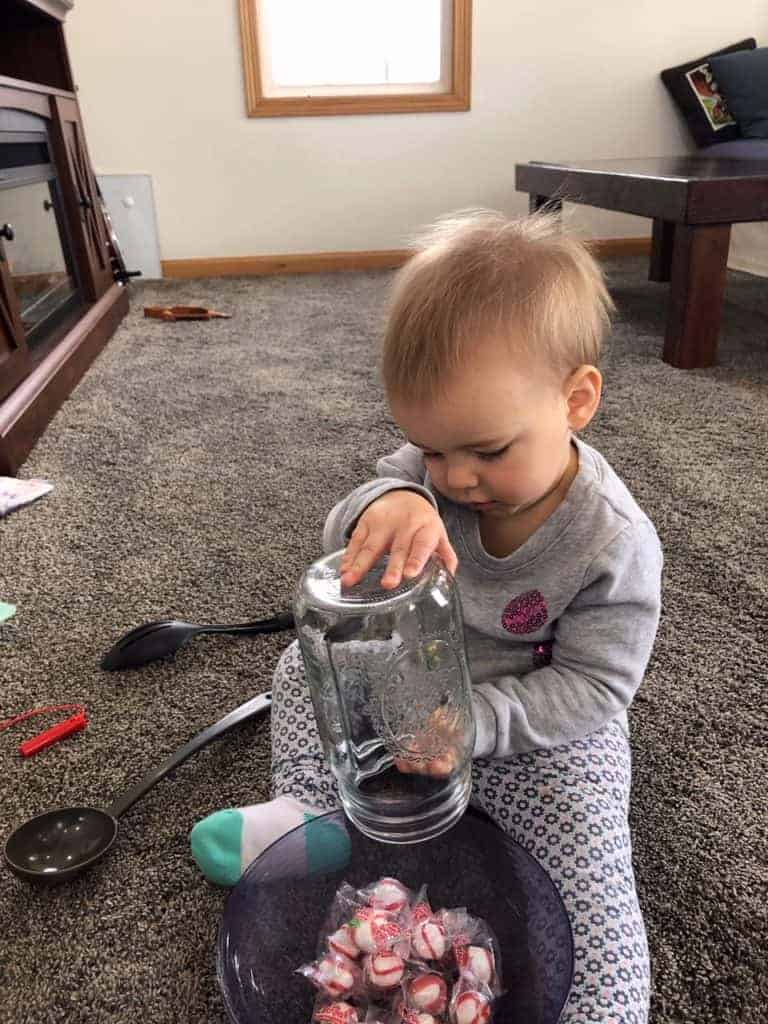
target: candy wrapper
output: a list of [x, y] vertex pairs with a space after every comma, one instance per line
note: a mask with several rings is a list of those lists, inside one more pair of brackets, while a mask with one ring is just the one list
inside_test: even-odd
[[357, 964], [342, 955], [330, 953], [310, 964], [303, 965], [297, 969], [297, 973], [302, 974], [320, 991], [332, 999], [343, 999], [358, 997], [364, 995], [364, 983], [361, 969]]
[[387, 1024], [443, 1024], [444, 1018], [436, 1016], [426, 1011], [421, 1011], [413, 1009], [409, 1009], [404, 1002], [398, 1001], [395, 1005], [392, 1015], [387, 1020]]
[[340, 886], [322, 928], [318, 946], [318, 958], [328, 952], [342, 955], [356, 962], [362, 956], [392, 951], [407, 957], [408, 937], [406, 924], [414, 894], [396, 879], [384, 878], [361, 890], [356, 890], [346, 882]]
[[422, 886], [417, 895], [407, 920], [407, 929], [409, 941], [409, 959], [426, 964], [442, 962], [451, 949], [451, 945], [445, 925], [440, 917], [433, 911], [427, 896], [426, 886]]
[[394, 951], [390, 950], [372, 954], [365, 957], [363, 975], [370, 994], [374, 996], [390, 992], [401, 985], [406, 971], [406, 961]]
[[414, 893], [395, 878], [385, 877], [360, 890], [360, 895], [364, 898], [366, 903], [375, 909], [384, 911], [394, 915], [400, 915], [409, 910], [414, 901]]
[[438, 1018], [428, 1012], [424, 1012], [413, 1010], [408, 1010], [404, 1008], [401, 1014], [396, 1016], [393, 1024], [442, 1024], [442, 1018]]
[[402, 996], [401, 1005], [408, 1011], [425, 1012], [439, 1018], [443, 1015], [447, 1007], [450, 994], [450, 981], [441, 971], [417, 968], [408, 972], [404, 978], [401, 986]]
[[358, 890], [345, 882], [339, 887], [318, 938], [316, 960], [297, 969], [318, 991], [312, 1020], [318, 1024], [447, 1024], [487, 1024], [492, 1018], [492, 1001], [501, 994], [500, 957], [497, 940], [485, 921], [470, 914], [466, 908], [433, 909], [424, 885], [415, 893], [395, 878], [384, 877]]
[[488, 1024], [492, 1019], [492, 1006], [494, 995], [488, 986], [476, 980], [461, 976], [454, 987], [449, 1008], [449, 1021], [453, 1024]]
[[387, 1010], [373, 1005], [360, 1007], [355, 1006], [348, 1002], [340, 1000], [332, 1000], [321, 994], [316, 999], [312, 1020], [318, 1024], [386, 1024]]
[[398, 920], [392, 915], [369, 906], [364, 906], [359, 909], [355, 915], [348, 923], [349, 933], [355, 945], [364, 953], [371, 954], [397, 950], [402, 943], [407, 941], [407, 934]]
[[336, 1001], [323, 996], [318, 996], [313, 1013], [312, 1020], [318, 1024], [359, 1024], [360, 1018], [357, 1008], [345, 1001]]
[[446, 931], [451, 947], [455, 964], [461, 979], [466, 979], [470, 984], [476, 982], [488, 988], [494, 997], [498, 997], [503, 991], [499, 968], [500, 958], [498, 943], [494, 934], [485, 921], [469, 914], [464, 907], [440, 911], [438, 917]]

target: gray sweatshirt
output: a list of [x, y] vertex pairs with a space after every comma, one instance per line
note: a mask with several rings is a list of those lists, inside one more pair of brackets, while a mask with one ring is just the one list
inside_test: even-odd
[[326, 553], [345, 547], [357, 519], [370, 503], [391, 489], [411, 489], [427, 498], [440, 513], [459, 561], [456, 577], [464, 614], [466, 651], [472, 680], [477, 734], [474, 757], [500, 757], [565, 743], [595, 731], [616, 718], [628, 733], [626, 712], [643, 677], [653, 645], [660, 616], [662, 553], [656, 530], [607, 461], [592, 447], [575, 437], [580, 467], [563, 502], [522, 546], [505, 558], [492, 557], [482, 546], [477, 511], [452, 502], [434, 489], [420, 450], [409, 443], [377, 463], [378, 478], [360, 486], [333, 508], [324, 526], [323, 545]]

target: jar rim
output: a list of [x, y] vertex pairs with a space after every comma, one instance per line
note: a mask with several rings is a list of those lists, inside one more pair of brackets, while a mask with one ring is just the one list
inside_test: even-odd
[[381, 559], [358, 584], [343, 591], [341, 587], [341, 576], [339, 568], [345, 549], [341, 549], [322, 557], [311, 564], [302, 575], [298, 589], [299, 597], [313, 606], [333, 610], [343, 614], [359, 614], [365, 611], [382, 611], [414, 596], [414, 592], [422, 589], [440, 571], [446, 571], [443, 562], [435, 555], [431, 556], [418, 576], [408, 579], [403, 579], [396, 589], [385, 589], [376, 585], [376, 579], [380, 580], [386, 567], [386, 555]]

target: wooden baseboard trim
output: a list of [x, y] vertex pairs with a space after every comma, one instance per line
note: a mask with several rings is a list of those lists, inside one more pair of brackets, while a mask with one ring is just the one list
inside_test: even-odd
[[112, 335], [129, 308], [128, 289], [115, 284], [87, 312], [68, 333], [0, 405], [0, 475], [14, 475], [55, 414]]
[[[261, 276], [281, 274], [297, 274], [396, 268], [402, 265], [409, 257], [409, 250], [396, 250], [332, 252], [221, 258], [164, 260], [161, 265], [164, 278], [178, 279], [210, 278], [240, 276]], [[591, 243], [592, 249], [599, 258], [649, 253], [651, 242], [649, 238], [597, 239]]]
[[401, 266], [409, 256], [408, 250], [384, 250], [275, 255], [203, 259], [165, 260], [161, 264], [164, 277], [181, 279], [239, 276], [259, 276], [279, 274], [299, 274], [393, 268]]

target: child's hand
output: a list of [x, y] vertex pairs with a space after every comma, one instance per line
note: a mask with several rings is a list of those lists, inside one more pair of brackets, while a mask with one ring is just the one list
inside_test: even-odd
[[459, 562], [449, 540], [443, 523], [438, 513], [428, 500], [413, 491], [393, 489], [374, 501], [361, 515], [353, 532], [341, 563], [342, 586], [352, 586], [359, 582], [384, 554], [389, 553], [388, 565], [382, 580], [382, 586], [388, 589], [398, 587], [403, 576], [414, 577], [420, 573], [430, 556], [435, 552], [442, 558], [451, 574], [455, 572]]
[[403, 773], [419, 774], [442, 778], [448, 777], [458, 766], [462, 739], [461, 716], [460, 712], [441, 707], [432, 712], [426, 731], [411, 742], [410, 747], [417, 756], [422, 750], [425, 754], [430, 750], [434, 750], [437, 745], [440, 749], [438, 756], [428, 759], [424, 757], [416, 759], [395, 758], [394, 763], [397, 770]]

